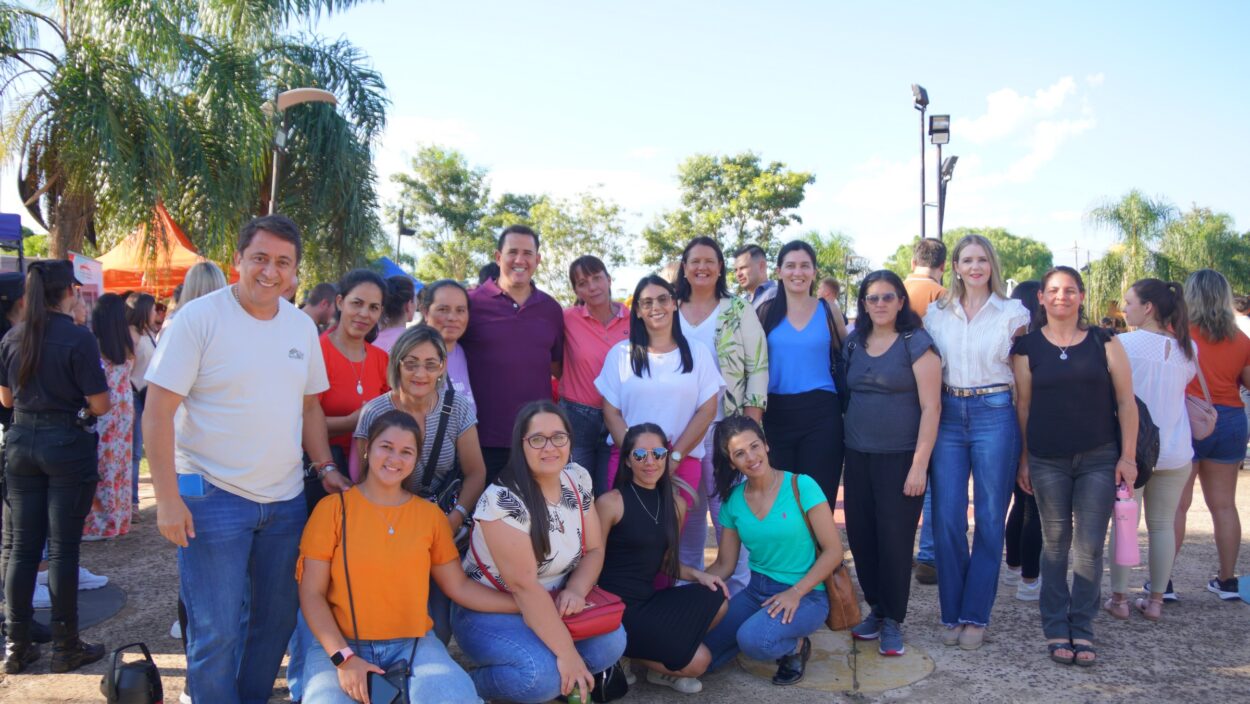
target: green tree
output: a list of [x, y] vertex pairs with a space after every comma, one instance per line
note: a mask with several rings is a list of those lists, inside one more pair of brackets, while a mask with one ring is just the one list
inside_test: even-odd
[[[1037, 240], [1013, 234], [1002, 228], [979, 228], [961, 227], [945, 232], [942, 238], [948, 249], [948, 271], [954, 267], [949, 258], [959, 240], [970, 234], [982, 235], [991, 242], [999, 259], [1004, 279], [1009, 279], [1019, 282], [1038, 279], [1053, 266], [1053, 255], [1048, 246]], [[918, 239], [901, 246], [886, 260], [885, 267], [905, 278], [910, 272], [913, 249]]]
[[[163, 202], [208, 257], [227, 259], [241, 223], [266, 209], [271, 159], [270, 141], [281, 118], [292, 127], [281, 166], [280, 211], [293, 217], [307, 233], [304, 278], [323, 277], [362, 260], [379, 234], [371, 150], [384, 125], [384, 85], [363, 54], [347, 42], [286, 33], [291, 26], [357, 4], [357, 0], [267, 0], [243, 3], [232, 0], [85, 0], [50, 3], [51, 11], [41, 12], [24, 3], [0, 0], [0, 108], [4, 113], [0, 153], [19, 164], [19, 191], [33, 218], [49, 230], [51, 255], [59, 257], [89, 241], [115, 239], [153, 220], [154, 206]], [[269, 116], [262, 106], [283, 90], [307, 85], [335, 92], [340, 108], [315, 103], [292, 107], [281, 116]]]
[[1119, 289], [1123, 291], [1133, 282], [1148, 275], [1153, 269], [1152, 246], [1160, 241], [1168, 223], [1174, 219], [1175, 207], [1161, 198], [1152, 199], [1134, 188], [1117, 201], [1107, 200], [1087, 213], [1086, 218], [1089, 223], [1098, 228], [1112, 231], [1124, 248], [1113, 249], [1123, 259]]
[[804, 234], [801, 239], [811, 244], [816, 253], [817, 263], [817, 280], [826, 276], [831, 276], [839, 281], [843, 292], [843, 302], [849, 297], [854, 298], [860, 281], [870, 271], [867, 259], [857, 254], [853, 247], [853, 239], [848, 235], [835, 231], [822, 235], [815, 230]]
[[763, 163], [759, 155], [751, 152], [724, 157], [701, 154], [690, 157], [679, 166], [678, 179], [681, 190], [681, 208], [661, 214], [644, 232], [644, 262], [653, 265], [672, 259], [674, 251], [680, 252], [691, 237], [704, 235], [716, 238], [726, 252], [731, 252], [749, 243], [758, 244], [770, 253], [776, 250], [774, 236], [791, 224], [801, 224], [801, 218], [794, 212], [803, 202], [806, 186], [814, 183], [815, 178], [811, 173], [791, 171], [781, 162]]
[[1234, 290], [1239, 293], [1250, 293], [1250, 235], [1237, 233], [1230, 215], [1195, 205], [1179, 217], [1166, 225], [1155, 261], [1155, 274], [1166, 280], [1183, 282], [1194, 271], [1204, 268], [1216, 269], [1226, 276]]
[[490, 191], [486, 170], [481, 167], [470, 167], [464, 155], [458, 151], [436, 146], [422, 148], [412, 160], [410, 173], [395, 174], [391, 179], [401, 186], [398, 208], [392, 207], [390, 211], [401, 210], [409, 214], [423, 253], [417, 271], [418, 278], [428, 281], [444, 277], [464, 281], [482, 264], [494, 249], [494, 241], [483, 221], [491, 214]]
[[626, 239], [621, 207], [593, 192], [587, 192], [568, 201], [545, 196], [539, 198], [529, 211], [529, 224], [540, 235], [542, 260], [535, 277], [538, 286], [564, 304], [572, 304], [575, 297], [568, 279], [568, 268], [574, 259], [584, 255], [594, 255], [603, 260], [610, 271], [626, 263], [625, 248]]

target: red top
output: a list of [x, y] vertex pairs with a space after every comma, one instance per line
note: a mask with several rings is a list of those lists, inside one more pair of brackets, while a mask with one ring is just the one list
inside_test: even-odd
[[[390, 390], [387, 380], [388, 354], [371, 344], [366, 344], [366, 358], [361, 363], [350, 362], [330, 341], [328, 332], [319, 337], [330, 388], [319, 395], [321, 407], [326, 417], [338, 417], [351, 415], [372, 399]], [[329, 439], [331, 445], [340, 447], [346, 451], [350, 451], [353, 429]], [[357, 394], [357, 381], [361, 384], [363, 394]]]
[[[1214, 404], [1233, 407], [1243, 407], [1239, 392], [1241, 370], [1250, 365], [1250, 339], [1238, 329], [1232, 338], [1216, 343], [1209, 342], [1201, 333], [1198, 327], [1190, 325], [1191, 335], [1198, 348], [1198, 362], [1204, 376]], [[1196, 374], [1186, 389], [1187, 395], [1203, 398], [1203, 393]]]

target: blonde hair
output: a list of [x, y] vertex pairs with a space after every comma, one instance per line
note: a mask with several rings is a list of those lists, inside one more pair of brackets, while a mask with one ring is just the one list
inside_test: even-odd
[[184, 279], [183, 288], [177, 304], [181, 306], [195, 299], [225, 287], [227, 283], [226, 277], [218, 265], [210, 261], [204, 261], [196, 264], [189, 269]]
[[985, 251], [991, 266], [989, 285], [990, 292], [1006, 299], [1006, 286], [1001, 271], [1001, 266], [994, 247], [987, 238], [976, 234], [969, 234], [964, 237], [955, 245], [950, 261], [950, 265], [955, 274], [952, 278], [951, 284], [945, 295], [938, 302], [938, 306], [943, 309], [947, 307], [953, 302], [961, 301], [966, 291], [963, 280], [958, 273], [958, 263], [963, 250], [969, 246], [979, 246]]
[[1235, 319], [1231, 287], [1223, 275], [1211, 269], [1200, 269], [1189, 276], [1184, 285], [1184, 303], [1189, 315], [1190, 322], [1197, 327], [1204, 337], [1211, 342], [1216, 343], [1235, 337], [1238, 330]]

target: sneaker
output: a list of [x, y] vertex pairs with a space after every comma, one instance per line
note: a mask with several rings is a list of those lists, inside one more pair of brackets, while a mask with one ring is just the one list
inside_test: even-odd
[[866, 641], [876, 640], [880, 634], [883, 619], [873, 611], [850, 631], [854, 639]]
[[626, 683], [627, 685], [632, 686], [636, 683], [637, 679], [634, 673], [633, 674], [631, 660], [627, 657], [623, 657], [617, 662], [624, 674]]
[[188, 692], [183, 691], [179, 696], [179, 700], [180, 704], [193, 704], [193, 701], [191, 697]]
[[882, 622], [882, 628], [880, 634], [880, 641], [878, 651], [883, 656], [902, 656], [905, 651], [901, 629], [898, 623], [892, 619], [886, 618]]
[[[1165, 603], [1176, 602], [1180, 601], [1178, 594], [1174, 591], [1173, 582], [1169, 580], [1163, 593], [1163, 600]], [[1148, 580], [1143, 586], [1144, 591], [1148, 593], [1152, 593], [1151, 584]]]
[[35, 590], [32, 601], [32, 607], [38, 609], [51, 607], [51, 600], [49, 588], [46, 584], [36, 584]]
[[701, 692], [702, 688], [702, 683], [697, 678], [687, 677], [681, 677], [659, 673], [648, 669], [647, 676], [647, 680], [649, 683], [671, 688], [683, 694], [693, 694]]
[[1229, 601], [1240, 600], [1239, 589], [1239, 582], [1237, 577], [1232, 577], [1226, 580], [1221, 580], [1217, 578], [1211, 579], [1207, 586], [1207, 590], [1217, 595], [1220, 599]]
[[182, 636], [182, 632], [181, 625], [179, 621], [175, 620], [171, 626], [169, 632], [170, 638], [174, 639], [181, 640]]
[[1021, 601], [1031, 602], [1040, 600], [1040, 591], [1041, 581], [1040, 577], [1031, 583], [1026, 582], [1022, 580], [1017, 584], [1016, 593], [1016, 598]]
[[107, 585], [109, 580], [107, 576], [94, 574], [84, 567], [80, 567], [78, 571], [78, 587], [80, 591], [99, 589]]
[[1010, 586], [1014, 586], [1020, 583], [1021, 579], [1022, 567], [1015, 567], [1005, 566], [1002, 575], [1002, 580], [1005, 585]]
[[914, 569], [914, 574], [916, 581], [920, 584], [929, 585], [933, 585], [937, 583], [937, 570], [936, 566], [930, 563], [922, 562], [917, 562]]

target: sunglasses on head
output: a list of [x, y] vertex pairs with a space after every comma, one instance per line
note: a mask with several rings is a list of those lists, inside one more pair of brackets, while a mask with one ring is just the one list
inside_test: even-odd
[[633, 460], [637, 462], [642, 462], [646, 460], [648, 456], [652, 457], [656, 461], [664, 461], [668, 455], [668, 450], [664, 447], [657, 447], [649, 450], [642, 448], [636, 448], [630, 453]]

